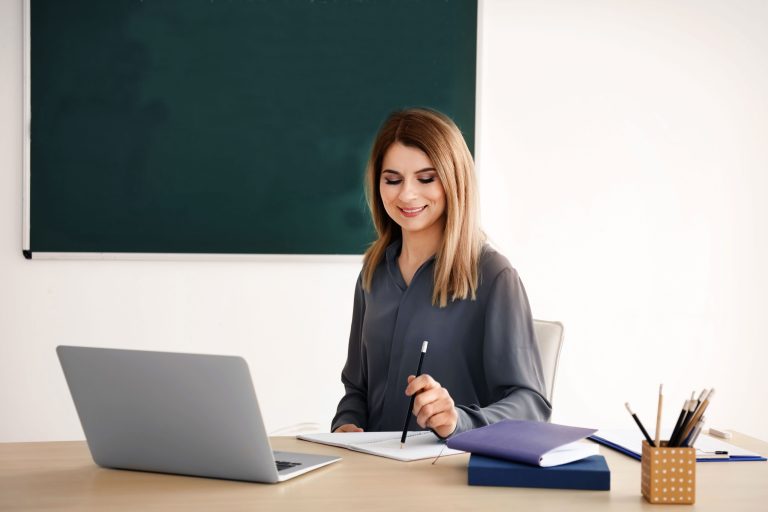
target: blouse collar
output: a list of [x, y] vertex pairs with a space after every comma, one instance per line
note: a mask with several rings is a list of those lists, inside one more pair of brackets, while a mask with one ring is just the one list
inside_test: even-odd
[[[387, 247], [385, 255], [387, 270], [390, 276], [398, 285], [402, 289], [407, 288], [398, 264], [397, 260], [402, 248], [402, 239], [396, 239]], [[423, 269], [434, 261], [437, 255], [431, 255], [419, 268], [414, 275], [414, 280]]]

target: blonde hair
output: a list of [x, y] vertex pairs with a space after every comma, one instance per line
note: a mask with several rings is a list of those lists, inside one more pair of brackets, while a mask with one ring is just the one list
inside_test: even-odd
[[479, 226], [477, 207], [477, 189], [472, 156], [459, 129], [451, 119], [437, 111], [421, 108], [413, 108], [394, 112], [385, 120], [374, 141], [366, 171], [366, 195], [378, 239], [372, 243], [364, 255], [363, 272], [363, 285], [366, 290], [370, 290], [375, 269], [383, 258], [387, 247], [395, 240], [402, 238], [401, 227], [386, 214], [379, 190], [384, 154], [394, 142], [419, 149], [425, 153], [436, 170], [446, 196], [446, 219], [443, 237], [436, 255], [432, 304], [444, 308], [450, 300], [475, 298], [478, 286], [478, 262], [485, 237]]

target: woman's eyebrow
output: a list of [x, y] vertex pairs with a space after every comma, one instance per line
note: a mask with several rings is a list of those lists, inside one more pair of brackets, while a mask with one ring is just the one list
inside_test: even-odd
[[[429, 168], [424, 168], [414, 172], [414, 174], [417, 174], [427, 172], [434, 172], [437, 170], [436, 169], [432, 167], [427, 167]], [[403, 175], [399, 172], [395, 170], [389, 169], [386, 169], [382, 170], [382, 174], [384, 173], [388, 173], [395, 174], [399, 176]]]

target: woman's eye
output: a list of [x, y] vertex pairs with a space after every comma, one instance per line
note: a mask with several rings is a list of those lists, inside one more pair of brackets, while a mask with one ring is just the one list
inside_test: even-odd
[[419, 178], [419, 182], [426, 184], [434, 182], [435, 178], [433, 177], [429, 177], [427, 178]]
[[402, 179], [391, 179], [385, 178], [384, 180], [386, 185], [396, 185], [402, 182]]

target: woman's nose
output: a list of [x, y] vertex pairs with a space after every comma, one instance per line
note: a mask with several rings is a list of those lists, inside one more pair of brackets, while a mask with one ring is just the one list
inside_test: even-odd
[[411, 180], [404, 179], [403, 186], [400, 191], [399, 198], [401, 202], [407, 203], [414, 199], [418, 196], [415, 185]]

